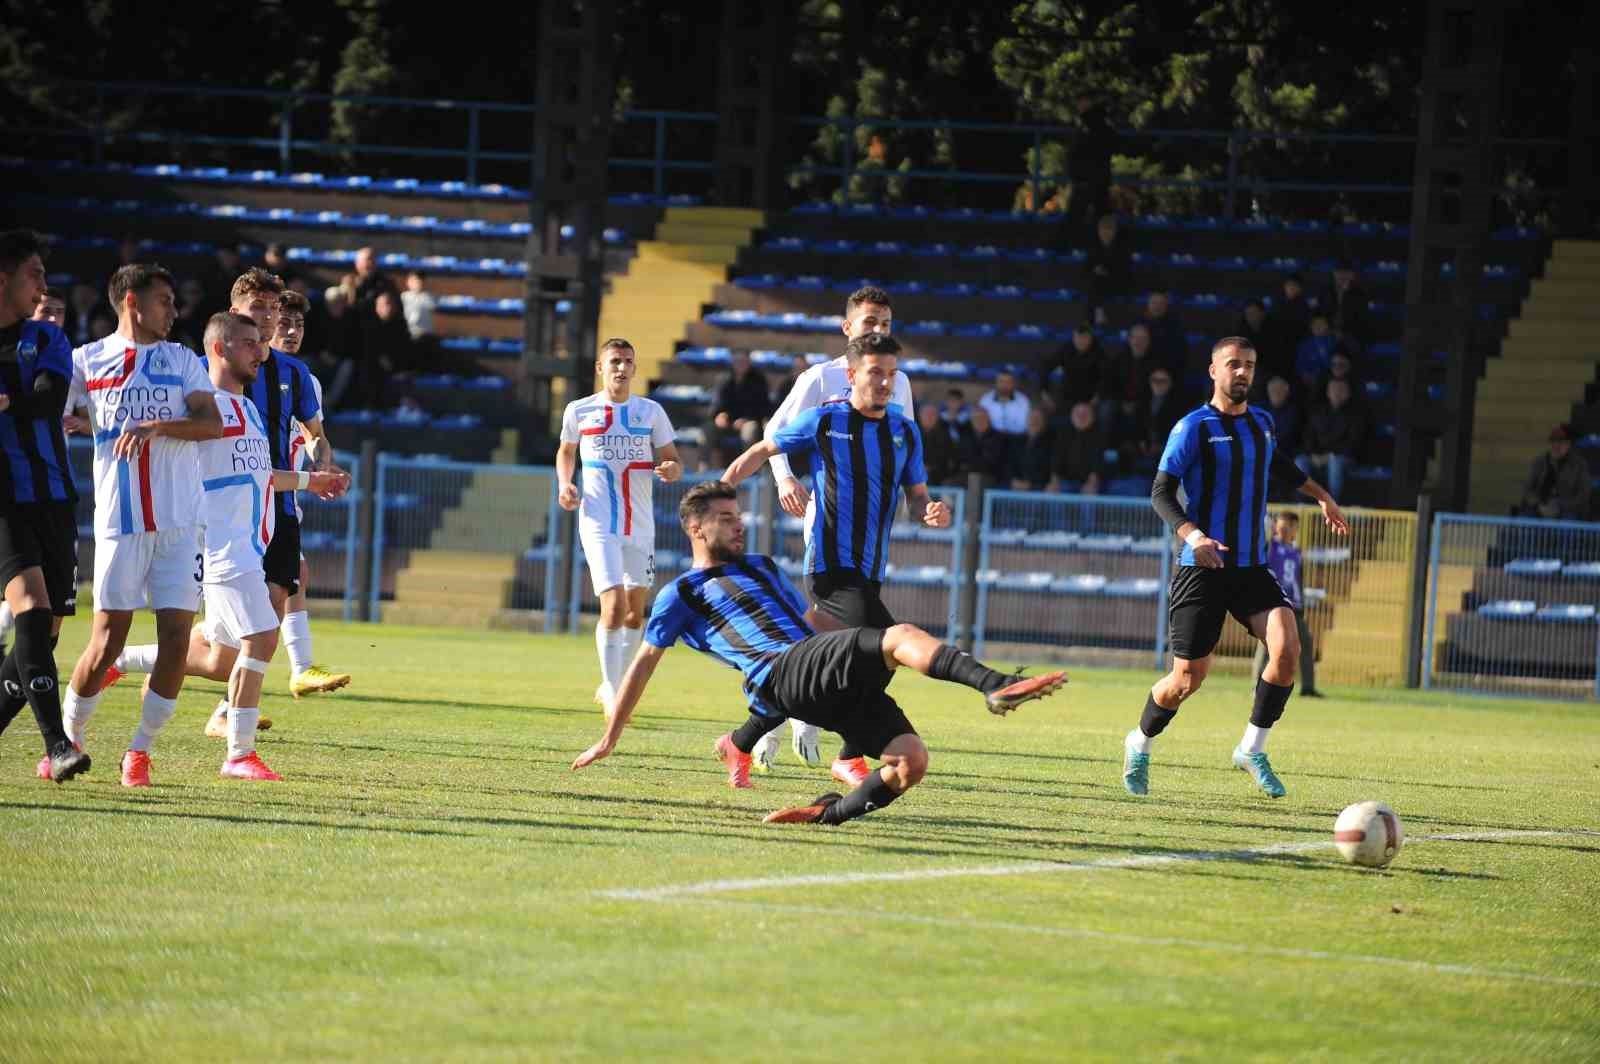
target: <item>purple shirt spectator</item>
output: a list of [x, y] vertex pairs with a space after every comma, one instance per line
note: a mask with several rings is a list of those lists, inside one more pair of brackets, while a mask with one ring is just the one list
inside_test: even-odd
[[1300, 580], [1302, 561], [1300, 548], [1274, 540], [1267, 545], [1267, 564], [1294, 610], [1302, 610], [1302, 594]]

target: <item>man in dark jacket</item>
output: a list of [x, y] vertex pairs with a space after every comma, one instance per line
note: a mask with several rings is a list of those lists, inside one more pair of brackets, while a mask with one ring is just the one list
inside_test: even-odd
[[719, 383], [710, 407], [707, 434], [712, 442], [711, 466], [723, 469], [731, 460], [761, 437], [763, 425], [772, 412], [768, 383], [763, 373], [752, 365], [749, 351], [735, 350], [731, 355], [729, 372]]
[[1117, 132], [1111, 124], [1105, 106], [1087, 93], [1079, 95], [1076, 101], [1081, 129], [1071, 146], [1067, 169], [1072, 188], [1068, 207], [1062, 222], [1062, 244], [1068, 247], [1083, 239], [1089, 228], [1105, 210], [1111, 183], [1111, 157], [1117, 145]]
[[1318, 309], [1327, 315], [1334, 334], [1348, 351], [1360, 353], [1370, 346], [1374, 334], [1370, 312], [1370, 302], [1357, 277], [1353, 262], [1347, 259], [1340, 259], [1334, 268], [1332, 284], [1318, 304]]
[[1008, 436], [994, 429], [988, 411], [980, 405], [975, 405], [971, 410], [970, 423], [975, 451], [975, 459], [971, 470], [984, 474], [992, 484], [1003, 485], [1009, 481], [1009, 466], [1010, 444]]
[[1549, 435], [1549, 451], [1534, 460], [1524, 487], [1520, 512], [1522, 516], [1569, 520], [1589, 520], [1592, 484], [1586, 461], [1572, 450], [1573, 433], [1570, 426], [1563, 424], [1555, 427]]
[[1076, 402], [1093, 400], [1101, 392], [1107, 356], [1087, 321], [1076, 325], [1071, 340], [1049, 356], [1040, 366], [1040, 378], [1059, 411], [1069, 410]]
[[918, 423], [923, 445], [923, 460], [929, 485], [959, 484], [964, 476], [968, 459], [964, 426], [944, 423], [936, 403], [922, 403], [918, 409]]
[[1297, 457], [1296, 464], [1308, 475], [1326, 483], [1329, 493], [1341, 498], [1347, 472], [1355, 463], [1358, 452], [1365, 439], [1366, 425], [1361, 413], [1351, 402], [1351, 389], [1346, 381], [1334, 379], [1327, 382], [1326, 399], [1311, 415], [1304, 434], [1302, 454]]
[[1082, 280], [1089, 310], [1095, 324], [1104, 325], [1108, 319], [1104, 308], [1109, 301], [1127, 294], [1131, 286], [1131, 250], [1128, 239], [1121, 233], [1116, 214], [1105, 214], [1097, 222], [1096, 239], [1090, 242], [1082, 272]]
[[1077, 403], [1071, 410], [1069, 424], [1057, 432], [1055, 473], [1061, 489], [1083, 494], [1098, 494], [1108, 473], [1106, 462], [1107, 436], [1102, 427], [1096, 423], [1095, 409], [1090, 403]]

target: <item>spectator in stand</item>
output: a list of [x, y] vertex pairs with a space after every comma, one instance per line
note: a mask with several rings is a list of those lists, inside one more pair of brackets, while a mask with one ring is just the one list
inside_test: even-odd
[[1363, 400], [1363, 393], [1361, 381], [1355, 374], [1354, 361], [1350, 354], [1342, 346], [1336, 348], [1329, 361], [1329, 370], [1323, 384], [1328, 380], [1342, 380], [1349, 384], [1353, 403], [1361, 404]]
[[1312, 315], [1309, 334], [1297, 347], [1295, 361], [1295, 373], [1303, 396], [1311, 396], [1325, 394], [1321, 386], [1328, 376], [1333, 355], [1338, 348], [1339, 341], [1332, 333], [1328, 316], [1320, 310]]
[[1163, 291], [1153, 291], [1147, 296], [1146, 311], [1140, 321], [1148, 329], [1151, 351], [1156, 360], [1173, 372], [1175, 379], [1188, 370], [1188, 346], [1184, 330], [1176, 315], [1170, 310], [1170, 295]]
[[1310, 416], [1302, 441], [1303, 449], [1296, 462], [1300, 469], [1325, 485], [1336, 498], [1341, 497], [1347, 474], [1365, 440], [1365, 423], [1360, 411], [1351, 404], [1351, 390], [1347, 381], [1329, 380], [1326, 386], [1326, 400]]
[[970, 471], [979, 473], [986, 477], [988, 483], [996, 485], [1005, 484], [1009, 478], [1009, 460], [1010, 444], [1007, 436], [994, 429], [987, 409], [980, 404], [971, 410], [970, 421], [975, 456]]
[[942, 420], [951, 425], [967, 427], [970, 419], [970, 411], [962, 390], [958, 388], [949, 388], [947, 392], [941, 411]]
[[426, 276], [421, 270], [412, 270], [406, 275], [405, 288], [400, 294], [406, 322], [413, 340], [420, 342], [435, 335], [434, 316], [437, 304], [434, 296], [426, 287]]
[[930, 485], [959, 484], [964, 476], [966, 459], [961, 434], [963, 427], [946, 425], [941, 417], [939, 405], [929, 402], [918, 407], [918, 423], [923, 445], [923, 462]]
[[[1148, 396], [1148, 382], [1151, 369], [1161, 363], [1152, 355], [1151, 338], [1148, 327], [1140, 321], [1127, 330], [1127, 344], [1122, 351], [1106, 360], [1097, 412], [1097, 422], [1109, 432], [1114, 432], [1119, 423], [1132, 421], [1139, 403]], [[1163, 365], [1171, 374], [1173, 368]]]
[[392, 280], [380, 269], [374, 249], [370, 247], [362, 247], [356, 254], [353, 278], [355, 303], [358, 310], [375, 312], [377, 298], [382, 293], [387, 292], [396, 296], [397, 308], [399, 290]]
[[[980, 397], [978, 405], [987, 411], [993, 428], [1005, 439], [1007, 446], [1006, 458], [1008, 467], [1025, 434], [1031, 405], [1028, 397], [1017, 390], [1015, 374], [1008, 370], [1001, 370], [996, 377], [994, 389]], [[1000, 481], [1005, 482], [1010, 476], [1001, 476]]]
[[[949, 389], [942, 408], [935, 408], [938, 418], [937, 427], [933, 434], [944, 438], [937, 446], [950, 448], [951, 456], [948, 473], [942, 483], [964, 484], [967, 474], [977, 466], [977, 445], [972, 428], [968, 423], [968, 415], [963, 395], [959, 389]], [[937, 445], [928, 441], [929, 431], [923, 428], [925, 446], [930, 450]], [[941, 482], [930, 473], [930, 483]]]
[[379, 289], [374, 299], [372, 315], [361, 323], [361, 361], [358, 373], [357, 394], [364, 406], [371, 408], [383, 408], [398, 402], [403, 394], [399, 387], [407, 380], [414, 367], [414, 346], [396, 293], [388, 289]]
[[1093, 401], [1100, 393], [1105, 373], [1106, 355], [1088, 321], [1082, 321], [1074, 329], [1072, 339], [1047, 358], [1040, 366], [1040, 378], [1044, 385], [1041, 395], [1048, 394], [1057, 410], [1064, 411], [1079, 401]]
[[1309, 332], [1313, 307], [1305, 295], [1303, 281], [1299, 273], [1290, 273], [1283, 279], [1279, 297], [1271, 302], [1267, 320], [1268, 331], [1272, 338], [1272, 344], [1280, 359], [1291, 360], [1301, 341]]
[[[1322, 698], [1315, 684], [1315, 645], [1312, 633], [1305, 618], [1302, 582], [1303, 571], [1301, 551], [1296, 544], [1299, 525], [1298, 514], [1286, 510], [1278, 514], [1274, 522], [1273, 538], [1267, 549], [1267, 564], [1293, 610], [1300, 643], [1301, 687], [1299, 694], [1304, 697]], [[1259, 679], [1269, 660], [1265, 641], [1257, 645], [1252, 674]]]
[[1292, 349], [1287, 356], [1276, 347], [1263, 301], [1253, 299], [1246, 302], [1234, 327], [1234, 334], [1249, 340], [1257, 351], [1258, 363], [1252, 400], [1257, 402], [1264, 393], [1265, 383], [1272, 375], [1286, 375], [1292, 373]]
[[218, 244], [214, 250], [212, 263], [200, 277], [205, 294], [205, 306], [225, 309], [230, 303], [232, 286], [243, 270], [240, 254], [236, 246], [228, 244]]
[[1291, 387], [1287, 379], [1282, 375], [1272, 377], [1266, 384], [1267, 408], [1273, 419], [1276, 446], [1286, 454], [1298, 454], [1303, 417], [1300, 407], [1293, 400]]
[[1119, 450], [1130, 459], [1132, 468], [1152, 475], [1173, 427], [1187, 411], [1187, 406], [1177, 397], [1171, 372], [1161, 365], [1151, 368], [1148, 381], [1148, 397], [1137, 405], [1133, 433], [1124, 441], [1116, 441]]
[[773, 411], [765, 375], [753, 366], [749, 352], [741, 349], [732, 352], [729, 372], [719, 382], [708, 412], [709, 420], [707, 435], [711, 442], [711, 467], [724, 468], [736, 457], [761, 437], [764, 424]]
[[63, 328], [75, 346], [80, 346], [105, 337], [110, 332], [95, 332], [95, 327], [92, 323], [94, 314], [102, 302], [102, 297], [93, 286], [82, 282], [75, 282], [70, 289], [70, 310]]
[[791, 358], [791, 368], [787, 375], [779, 382], [776, 390], [770, 393], [769, 397], [771, 408], [775, 410], [785, 397], [792, 393], [799, 381], [802, 374], [808, 369], [810, 364], [805, 354], [793, 354]]
[[177, 294], [178, 313], [168, 337], [197, 351], [203, 350], [203, 337], [211, 312], [207, 304], [204, 285], [197, 278], [187, 278], [179, 283]]
[[1335, 266], [1331, 285], [1318, 304], [1318, 309], [1328, 316], [1332, 332], [1350, 352], [1363, 352], [1372, 343], [1373, 333], [1369, 298], [1359, 282], [1353, 261], [1341, 258]]
[[89, 328], [92, 335], [103, 338], [110, 335], [118, 329], [118, 319], [107, 306], [97, 306], [91, 314], [89, 321]]
[[1523, 489], [1521, 506], [1513, 511], [1525, 517], [1585, 521], [1590, 517], [1592, 486], [1591, 477], [1585, 460], [1573, 450], [1574, 434], [1570, 425], [1560, 424], [1553, 428], [1548, 436], [1549, 450], [1534, 460]]
[[267, 246], [264, 253], [263, 262], [264, 268], [280, 277], [283, 281], [286, 287], [292, 285], [294, 281], [299, 280], [301, 275], [288, 258], [284, 246], [274, 243]]
[[1117, 144], [1117, 134], [1110, 122], [1104, 105], [1088, 93], [1080, 93], [1075, 102], [1081, 129], [1071, 146], [1066, 173], [1072, 186], [1068, 206], [1061, 224], [1060, 243], [1062, 247], [1080, 246], [1091, 224], [1105, 213], [1111, 185], [1111, 158]]
[[306, 341], [302, 344], [302, 352], [315, 374], [324, 385], [324, 408], [332, 410], [343, 406], [362, 356], [363, 342], [361, 326], [345, 288], [335, 285], [325, 289], [323, 301], [323, 316], [320, 320], [313, 316], [308, 317]]
[[1101, 216], [1097, 224], [1096, 239], [1090, 243], [1083, 269], [1082, 280], [1089, 309], [1094, 323], [1104, 326], [1108, 320], [1105, 307], [1109, 301], [1127, 295], [1131, 285], [1131, 250], [1114, 213]]
[[62, 327], [66, 319], [66, 304], [58, 289], [45, 288], [32, 314], [32, 320], [45, 322]]
[[1054, 475], [1055, 455], [1055, 438], [1043, 409], [1036, 407], [1029, 411], [1025, 434], [1014, 450], [1010, 488], [1014, 490], [1058, 491], [1059, 487]]
[[1080, 494], [1098, 494], [1108, 473], [1106, 453], [1108, 449], [1108, 435], [1097, 422], [1094, 404], [1080, 401], [1071, 408], [1068, 423], [1057, 432], [1054, 470], [1057, 489]]

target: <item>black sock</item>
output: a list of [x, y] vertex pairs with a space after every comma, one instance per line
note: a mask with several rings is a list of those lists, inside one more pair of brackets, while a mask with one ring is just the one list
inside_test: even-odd
[[0, 666], [0, 735], [27, 704], [14, 654], [7, 654]]
[[1141, 732], [1148, 738], [1153, 738], [1161, 733], [1171, 722], [1177, 713], [1177, 709], [1166, 709], [1157, 703], [1152, 692], [1147, 698], [1146, 704], [1143, 710], [1139, 726]]
[[1270, 728], [1281, 718], [1293, 689], [1293, 685], [1281, 686], [1270, 683], [1264, 679], [1259, 679], [1255, 691], [1254, 702], [1249, 722], [1259, 728]]
[[786, 718], [780, 716], [770, 717], [752, 712], [744, 723], [731, 733], [732, 744], [743, 753], [749, 754], [756, 744], [767, 734], [782, 725]]
[[1012, 678], [983, 665], [970, 655], [948, 644], [942, 644], [935, 653], [928, 672], [930, 678], [963, 684], [986, 695], [1008, 685]]
[[874, 771], [863, 782], [837, 802], [833, 803], [824, 814], [821, 823], [835, 825], [866, 815], [870, 812], [888, 805], [899, 796], [883, 779], [880, 771]]
[[836, 760], [854, 760], [864, 756], [864, 752], [854, 744], [847, 740], [841, 744]]
[[63, 728], [56, 667], [52, 650], [52, 615], [50, 609], [41, 607], [21, 613], [15, 618], [16, 630], [14, 656], [24, 694], [33, 711], [48, 752], [68, 741]]

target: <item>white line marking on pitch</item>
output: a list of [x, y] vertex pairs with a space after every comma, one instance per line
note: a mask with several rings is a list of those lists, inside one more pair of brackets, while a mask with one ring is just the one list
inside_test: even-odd
[[[1059, 874], [1145, 868], [1187, 863], [1251, 860], [1257, 858], [1304, 853], [1332, 848], [1332, 841], [1322, 840], [1315, 842], [1286, 843], [1242, 850], [1183, 853], [1156, 853], [1074, 862], [1031, 861], [1008, 864], [909, 869], [893, 871], [824, 873], [781, 877], [726, 879], [644, 888], [612, 888], [596, 892], [601, 896], [618, 900], [664, 901], [687, 897], [803, 887], [845, 885], [863, 883], [919, 881], [966, 877], [1000, 877]], [[1435, 841], [1490, 841], [1521, 838], [1600, 837], [1600, 832], [1579, 830], [1510, 830], [1462, 833], [1447, 833], [1406, 838], [1407, 845]]]
[[1257, 956], [1373, 965], [1479, 978], [1522, 981], [1589, 989], [1600, 988], [1600, 982], [1576, 978], [1383, 956], [1233, 942], [1146, 936], [1089, 929], [919, 915], [906, 913], [739, 901], [706, 897], [674, 897], [673, 902], [732, 909], [751, 909], [789, 914], [804, 913], [836, 918], [855, 918], [977, 931], [996, 931], [1038, 936], [1085, 939], [1156, 948], [1179, 948]]

